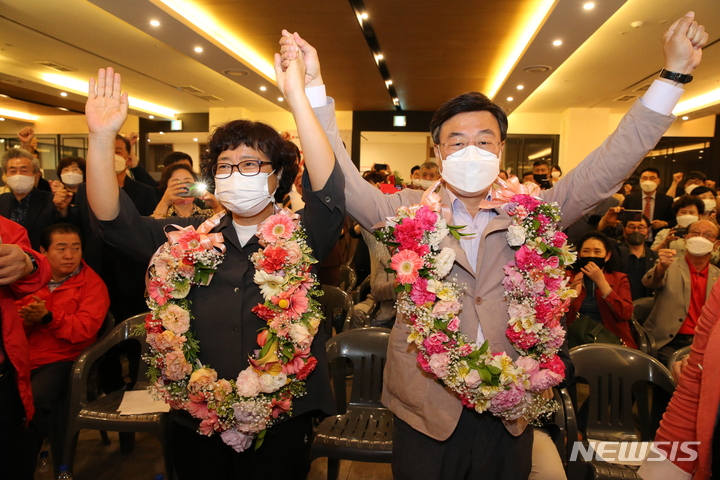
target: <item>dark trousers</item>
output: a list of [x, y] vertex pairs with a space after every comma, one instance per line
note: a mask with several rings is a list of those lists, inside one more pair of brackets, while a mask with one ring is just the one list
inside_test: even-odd
[[[64, 420], [68, 416], [62, 412], [66, 406], [65, 398], [68, 389], [73, 362], [67, 361], [44, 365], [31, 371], [31, 381], [35, 411], [33, 418], [24, 433], [22, 441], [23, 447], [22, 463], [24, 467], [22, 479], [33, 480], [38, 455], [42, 447], [44, 439], [48, 434], [50, 426], [51, 413], [55, 413], [53, 418]], [[61, 452], [53, 452], [57, 454]]]
[[392, 464], [394, 480], [526, 480], [530, 474], [532, 463], [533, 430], [530, 426], [518, 437], [512, 436], [506, 429], [501, 420], [489, 413], [479, 414], [469, 409], [464, 408], [457, 426], [452, 435], [446, 441], [438, 441], [417, 431], [396, 416], [393, 441]]
[[663, 365], [666, 365], [668, 361], [674, 352], [686, 346], [691, 345], [694, 337], [694, 335], [681, 334], [677, 334], [673, 340], [658, 350], [658, 358]]
[[4, 371], [0, 378], [0, 479], [21, 479], [21, 466], [17, 460], [22, 453], [22, 446], [20, 440], [25, 429], [25, 411], [19, 395], [16, 376], [12, 367], [7, 360], [3, 366]]
[[200, 435], [197, 431], [175, 422], [173, 424], [171, 445], [175, 470], [180, 480], [265, 480], [272, 479], [295, 480], [305, 480], [310, 468], [310, 450], [312, 439], [312, 413], [306, 413], [269, 428], [261, 447], [255, 451], [254, 444], [245, 452], [237, 453], [229, 446], [224, 444], [218, 433], [210, 437]]

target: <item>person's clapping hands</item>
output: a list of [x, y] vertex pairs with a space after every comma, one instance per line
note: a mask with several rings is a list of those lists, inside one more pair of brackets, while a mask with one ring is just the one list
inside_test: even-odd
[[24, 306], [19, 309], [19, 315], [24, 321], [26, 325], [30, 325], [34, 323], [39, 323], [48, 312], [45, 302], [40, 297], [33, 295], [34, 302], [29, 303], [28, 305]]

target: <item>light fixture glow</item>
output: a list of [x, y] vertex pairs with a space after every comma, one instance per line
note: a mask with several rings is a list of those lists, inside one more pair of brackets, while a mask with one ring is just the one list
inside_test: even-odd
[[151, 26], [156, 27], [160, 26], [160, 22], [156, 20], [151, 20], [150, 23]]
[[5, 121], [5, 118], [4, 117], [0, 117], [0, 121]]
[[193, 141], [196, 142], [198, 141], [198, 138], [193, 138]]
[[384, 58], [383, 54], [377, 54], [375, 58], [379, 61], [379, 60], [383, 60]]
[[501, 57], [506, 59], [504, 63], [499, 67], [493, 67], [495, 72], [492, 76], [494, 79], [487, 93], [490, 98], [494, 97], [509, 75], [517, 63], [542, 24], [551, 11], [555, 3], [555, 0], [543, 0], [534, 2], [535, 9], [527, 8], [524, 13], [525, 17], [524, 21], [515, 22], [516, 28], [514, 32], [510, 32], [509, 38], [517, 38], [516, 43], [507, 51], [501, 52]]
[[285, 101], [284, 100], [284, 98], [282, 97], [278, 97], [278, 101], [281, 102]]
[[393, 98], [393, 104], [397, 106], [398, 104], [399, 106], [399, 99], [397, 98]]
[[61, 91], [60, 96], [65, 97], [68, 95], [66, 92], [62, 92]]
[[387, 86], [389, 86], [393, 84], [393, 81], [392, 80], [388, 80], [385, 82]]
[[251, 65], [261, 73], [270, 81], [274, 83], [275, 75], [273, 63], [268, 61], [265, 55], [262, 55], [257, 52], [246, 43], [235, 35], [235, 33], [226, 28], [213, 18], [201, 7], [197, 5], [195, 1], [191, 0], [159, 0], [164, 4], [192, 24], [204, 32], [208, 32], [217, 41], [243, 60]]
[[595, 4], [591, 2], [590, 2], [583, 4], [583, 9], [588, 10], [590, 10], [594, 8], [595, 6]]
[[166, 133], [162, 131], [159, 132], [160, 135], [164, 135]]
[[517, 85], [517, 90], [523, 90], [524, 88], [524, 86], [522, 85]]
[[510, 102], [511, 102], [515, 99], [512, 97], [507, 97], [507, 101]]
[[[87, 81], [83, 81], [61, 75], [48, 73], [42, 73], [41, 78], [47, 82], [56, 85], [83, 95], [87, 97], [88, 85]], [[147, 113], [151, 112], [166, 117], [174, 117], [178, 112], [166, 107], [132, 97], [129, 97], [129, 106], [135, 109], [143, 111]]]
[[368, 13], [363, 13], [360, 16], [363, 20], [367, 20], [369, 17]]
[[682, 120], [688, 120], [689, 118], [688, 116], [684, 116], [683, 115]]
[[4, 117], [9, 117], [17, 119], [25, 120], [36, 121], [38, 117], [27, 113], [10, 110], [4, 109], [0, 109], [0, 115]]
[[198, 53], [202, 53], [203, 52], [203, 48], [199, 46], [198, 46], [194, 48], [194, 51]]
[[263, 86], [262, 85], [259, 89], [262, 91], [266, 91], [267, 89], [267, 87]]
[[156, 117], [153, 115], [149, 115], [149, 119], [153, 119]]
[[707, 107], [720, 103], [720, 88], [706, 93], [679, 103], [673, 111], [673, 114], [677, 116]]
[[559, 46], [562, 45], [562, 41], [560, 40], [556, 40], [551, 43], [555, 46]]

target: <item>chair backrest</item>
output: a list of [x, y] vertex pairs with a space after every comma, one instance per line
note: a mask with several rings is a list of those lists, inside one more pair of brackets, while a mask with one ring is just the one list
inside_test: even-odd
[[335, 286], [329, 285], [322, 285], [323, 295], [318, 298], [321, 310], [325, 318], [325, 329], [328, 337], [332, 336], [332, 328], [335, 328], [336, 333], [342, 332], [346, 323], [349, 325], [353, 308], [353, 303], [348, 293]]
[[368, 275], [358, 286], [357, 284], [356, 288], [349, 292], [354, 303], [357, 304], [365, 300], [371, 292], [370, 278]]
[[633, 301], [633, 313], [635, 317], [639, 324], [644, 324], [653, 308], [655, 299], [654, 297], [642, 297], [644, 298], [639, 298]]
[[[660, 402], [661, 392], [667, 392], [667, 401], [674, 390], [675, 384], [669, 371], [656, 359], [635, 349], [617, 345], [605, 344], [590, 344], [576, 347], [570, 350], [570, 355], [575, 367], [575, 379], [584, 379], [589, 385], [589, 397], [581, 409], [587, 411], [586, 436], [597, 440], [634, 441], [652, 441], [663, 408], [657, 408], [658, 403], [650, 405], [650, 396], [653, 402]], [[638, 425], [634, 424], [633, 405], [637, 405]], [[648, 396], [649, 384], [656, 386], [652, 395]]]
[[353, 268], [343, 264], [340, 268], [340, 275], [339, 288], [346, 292], [351, 292], [355, 287], [357, 283], [357, 275]]
[[[331, 338], [326, 345], [328, 359], [339, 411], [344, 411], [346, 405], [366, 407], [382, 407], [380, 401], [383, 379], [383, 373], [386, 361], [388, 344], [391, 330], [386, 328], [374, 327], [349, 330], [341, 333]], [[346, 366], [348, 360], [353, 366], [352, 386], [349, 402], [346, 401]]]
[[101, 340], [110, 334], [115, 326], [115, 319], [112, 313], [108, 310], [104, 320], [98, 332], [96, 342]]
[[672, 365], [676, 362], [680, 360], [685, 356], [690, 354], [691, 347], [692, 346], [688, 345], [677, 350], [671, 354], [666, 365], [668, 369], [672, 370]]

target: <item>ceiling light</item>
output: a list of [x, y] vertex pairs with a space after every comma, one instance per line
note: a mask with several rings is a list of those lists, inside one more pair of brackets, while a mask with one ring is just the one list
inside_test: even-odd
[[147, 138], [149, 139], [146, 141], [151, 142], [151, 139]]
[[688, 113], [720, 103], [720, 88], [679, 103], [672, 112], [675, 116]]
[[583, 4], [583, 9], [588, 10], [590, 10], [594, 8], [595, 6], [595, 4], [591, 2], [590, 2]]
[[683, 115], [682, 120], [688, 120], [689, 118], [688, 116], [684, 116]]
[[0, 94], [0, 97], [5, 98], [9, 98], [9, 96], [4, 94]]
[[524, 88], [524, 86], [522, 85], [517, 85], [517, 90], [523, 90]]
[[184, 19], [204, 32], [211, 32], [210, 35], [221, 44], [236, 54], [242, 59], [258, 70], [270, 81], [274, 81], [275, 73], [273, 62], [267, 60], [267, 55], [258, 53], [244, 41], [237, 36], [234, 31], [231, 31], [211, 17], [203, 7], [196, 4], [200, 2], [191, 2], [187, 0], [159, 0], [165, 5], [184, 18]]
[[153, 119], [156, 117], [153, 115], [149, 115], [149, 119]]
[[512, 97], [507, 97], [507, 101], [510, 102], [514, 100], [514, 98]]
[[164, 132], [162, 131], [159, 132], [160, 135], [164, 135]]
[[62, 92], [61, 91], [60, 96], [65, 97], [68, 95], [66, 92]]
[[4, 109], [0, 109], [0, 116], [7, 117], [16, 118], [16, 119], [36, 121], [38, 117], [27, 113], [10, 110]]
[[69, 110], [69, 109], [62, 107], [57, 107], [58, 110], [64, 111], [68, 112]]
[[198, 138], [193, 138], [193, 141], [196, 142], [198, 141]]
[[198, 53], [202, 53], [203, 52], [203, 48], [198, 46], [198, 47], [193, 48], [195, 49], [193, 50]]
[[280, 102], [283, 102], [284, 100], [284, 98], [282, 97], [278, 97], [278, 99], [276, 99]]
[[539, 0], [531, 3], [535, 8], [529, 7], [524, 9], [522, 13], [523, 17], [518, 21], [512, 22], [515, 26], [514, 31], [508, 32], [508, 38], [513, 38], [517, 39], [515, 44], [504, 51], [498, 52], [499, 58], [506, 58], [505, 63], [497, 70], [491, 74], [491, 78], [494, 78], [490, 88], [488, 88], [486, 94], [491, 98], [497, 93], [534, 37], [544, 22], [548, 14], [552, 9], [556, 2], [555, 0]]
[[0, 117], [0, 121], [5, 121], [5, 118], [4, 117]]
[[150, 23], [151, 26], [156, 27], [160, 26], [160, 22], [156, 20], [151, 20]]
[[560, 40], [556, 40], [551, 43], [555, 46], [559, 46], [562, 45], [562, 41]]
[[387, 86], [389, 86], [393, 84], [393, 81], [392, 80], [388, 80], [385, 82]]
[[366, 13], [362, 13], [360, 16], [363, 20], [367, 20], [369, 17], [370, 16]]
[[259, 89], [262, 91], [266, 91], [267, 89], [267, 87], [263, 86], [262, 85]]
[[399, 106], [399, 99], [397, 98], [393, 98], [393, 104], [397, 106], [398, 104]]
[[377, 61], [383, 60], [384, 58], [383, 54], [377, 54], [375, 57]]

